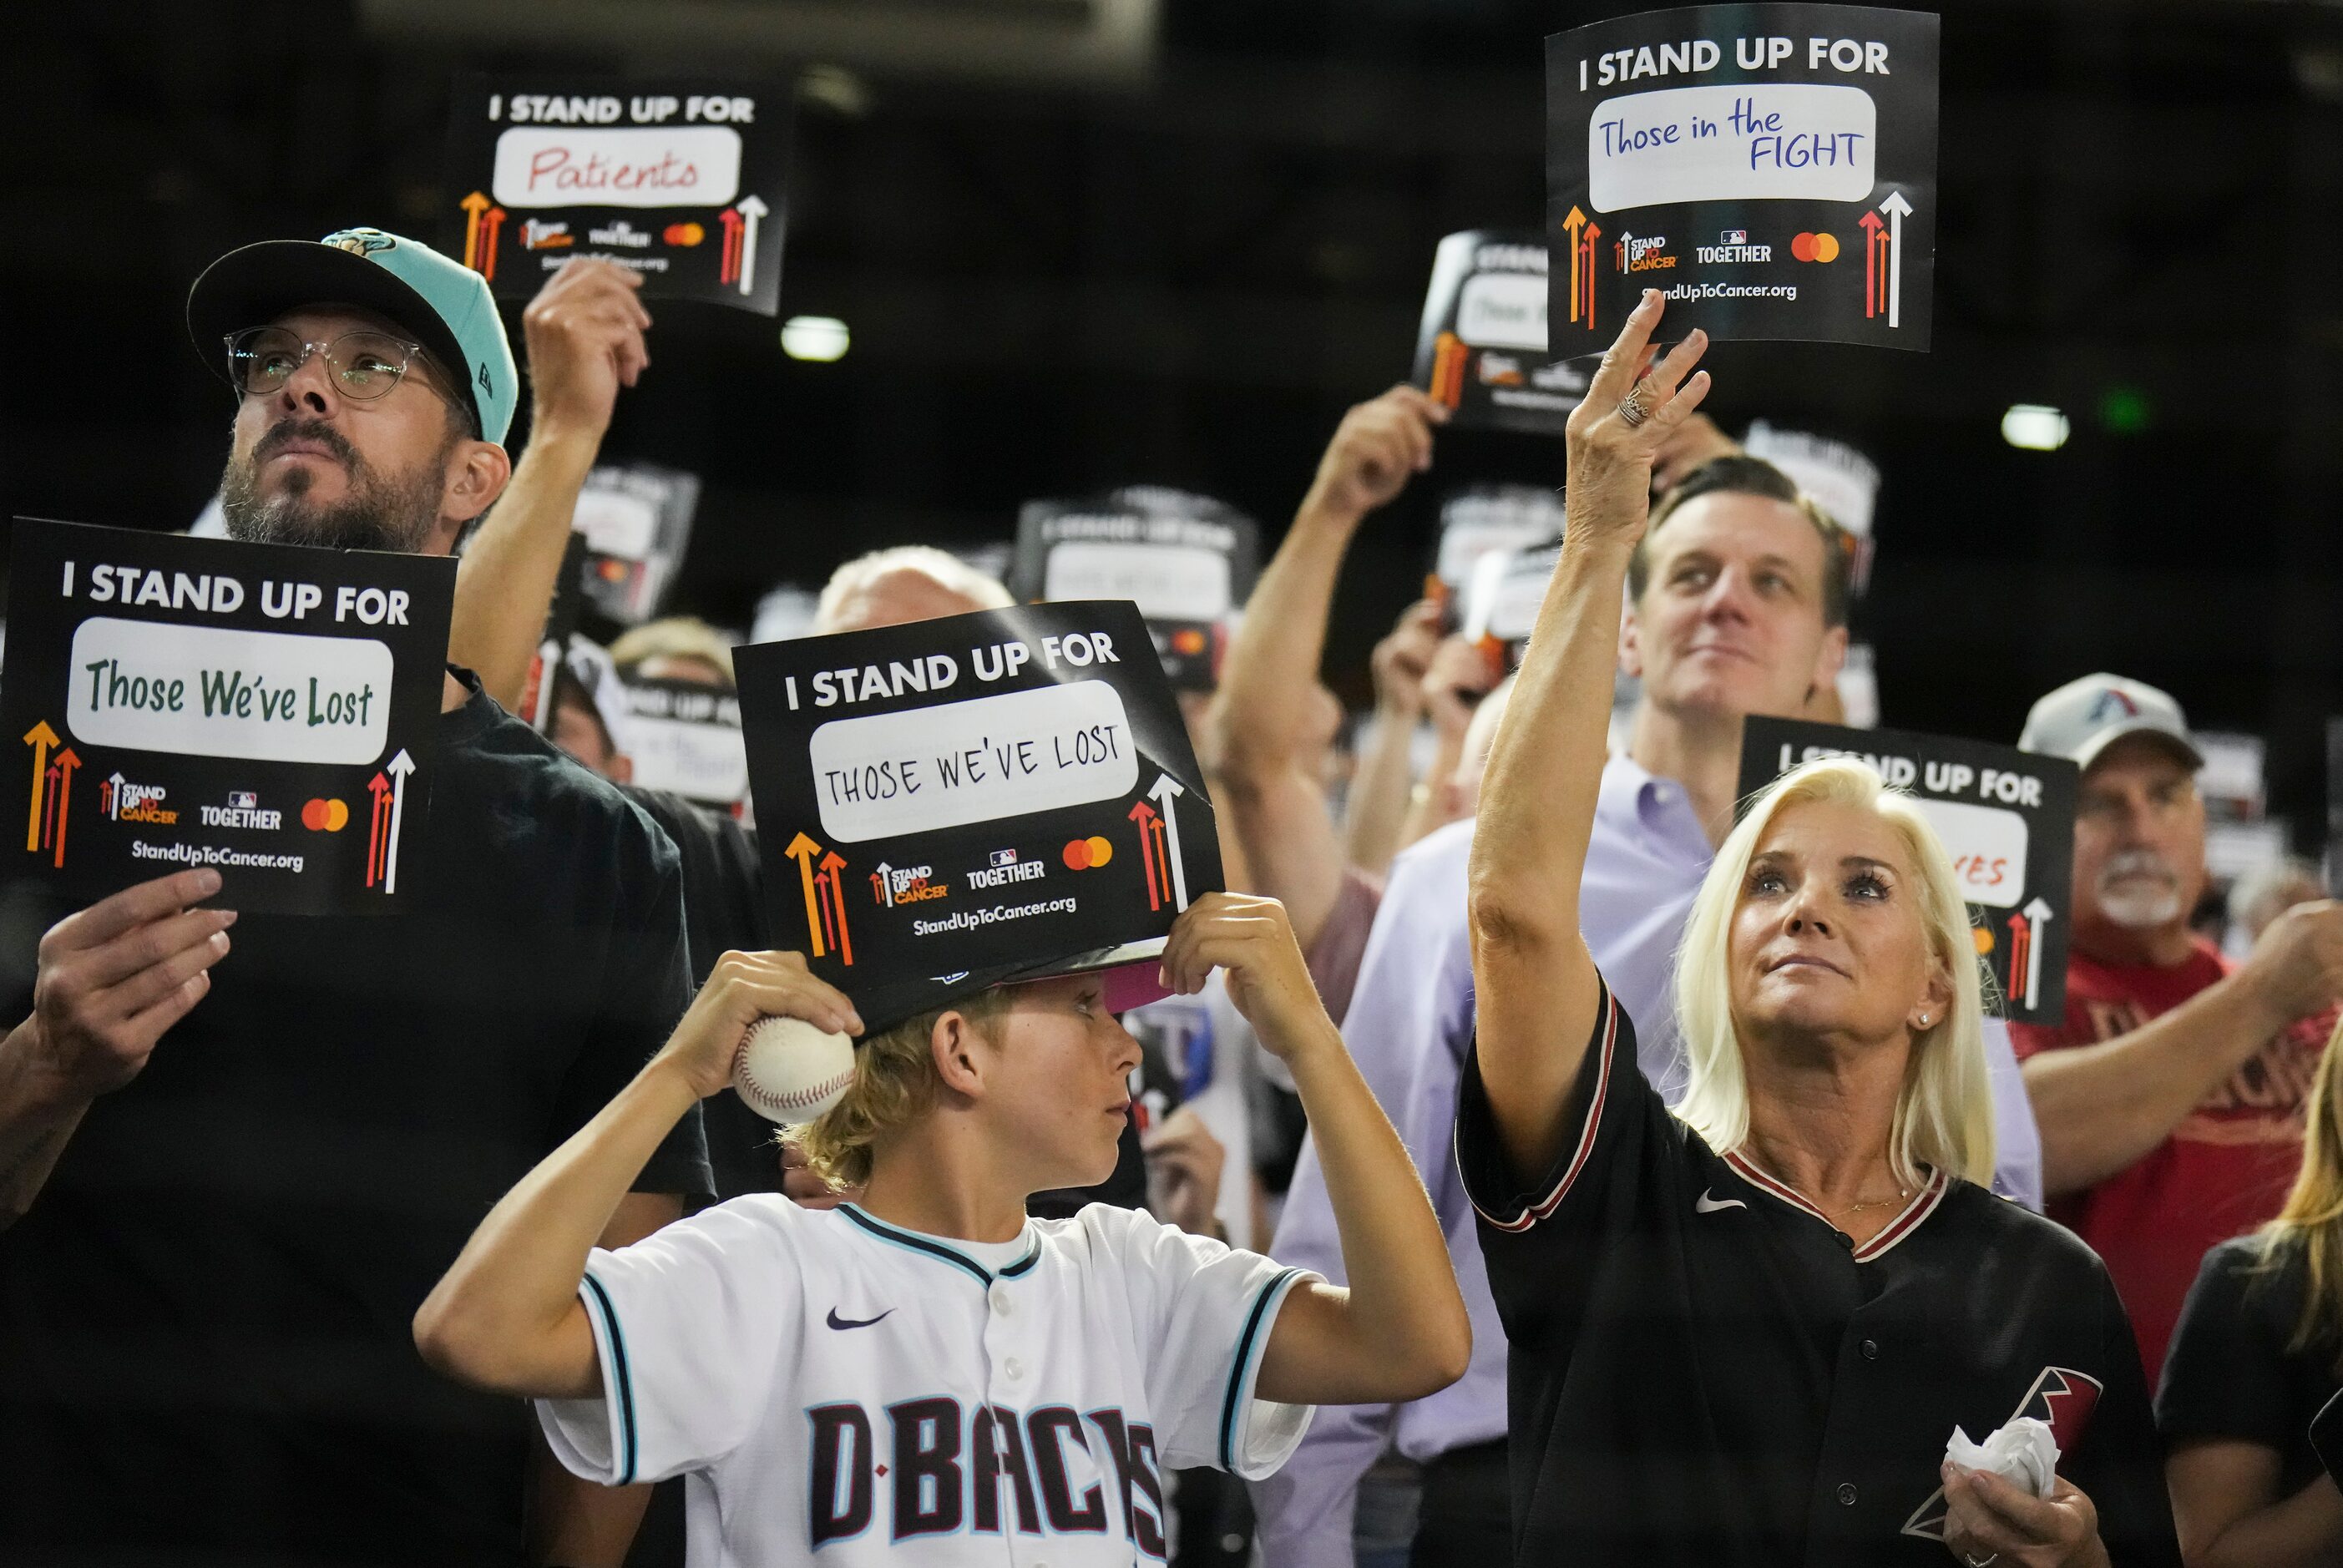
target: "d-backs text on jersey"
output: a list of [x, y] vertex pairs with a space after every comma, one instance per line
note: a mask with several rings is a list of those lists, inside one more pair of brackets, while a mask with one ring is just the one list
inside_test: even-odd
[[[941, 1396], [896, 1402], [875, 1416], [856, 1402], [810, 1407], [809, 1550], [859, 1537], [883, 1518], [894, 1543], [966, 1530], [978, 1533], [1104, 1534], [1117, 1525], [1138, 1553], [1160, 1561], [1164, 1556], [1163, 1499], [1153, 1426], [1129, 1422], [1118, 1408], [1079, 1412], [1065, 1405], [1046, 1405], [1022, 1414], [1001, 1404], [967, 1408], [956, 1397]], [[888, 1447], [881, 1455], [876, 1432], [883, 1422]], [[1109, 1474], [1117, 1497], [1111, 1511], [1106, 1493]]]

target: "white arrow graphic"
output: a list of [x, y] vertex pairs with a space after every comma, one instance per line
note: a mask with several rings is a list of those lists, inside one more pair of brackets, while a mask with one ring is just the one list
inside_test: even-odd
[[739, 289], [744, 295], [752, 294], [753, 288], [758, 223], [770, 210], [753, 192], [735, 203], [735, 210], [740, 214], [743, 220]]
[[404, 783], [417, 766], [407, 750], [403, 748], [385, 769], [393, 780], [393, 807], [385, 860], [384, 894], [395, 894], [403, 808]]
[[1889, 215], [1890, 222], [1890, 269], [1887, 314], [1887, 324], [1892, 329], [1900, 326], [1900, 280], [1903, 218], [1914, 211], [1900, 191], [1893, 191], [1878, 210]]
[[2033, 924], [2029, 943], [2025, 993], [2028, 1008], [2039, 1007], [2039, 990], [2043, 950], [2046, 944], [2046, 928], [2053, 918], [2053, 910], [2037, 895], [2026, 904], [2023, 911]]
[[874, 868], [874, 874], [880, 879], [881, 896], [887, 907], [893, 908], [892, 887], [892, 869], [889, 864], [882, 862]]
[[1161, 774], [1147, 794], [1159, 802], [1167, 838], [1175, 910], [1184, 911], [1189, 902], [1185, 883], [1178, 818], [1173, 803], [1185, 790], [1167, 774]]

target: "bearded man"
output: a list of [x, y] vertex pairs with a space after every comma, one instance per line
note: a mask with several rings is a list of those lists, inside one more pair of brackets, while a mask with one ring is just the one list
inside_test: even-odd
[[2328, 900], [2296, 906], [2269, 923], [2243, 964], [2232, 967], [2189, 924], [2206, 886], [2206, 809], [2195, 778], [2202, 763], [2178, 704], [2165, 692], [2134, 680], [2097, 673], [2056, 689], [2033, 706], [2019, 745], [2025, 749], [2068, 758], [2082, 768], [2073, 859], [2073, 904], [2065, 1018], [2058, 1025], [2012, 1030], [2039, 1127], [2049, 1213], [2073, 1228], [2103, 1257], [2131, 1317], [2151, 1387], [2190, 1283], [2207, 1250], [2277, 1215], [2299, 1162], [2305, 1101], [2343, 987], [2343, 906]]
[[[603, 1489], [569, 1478], [542, 1452], [531, 1484], [533, 1423], [520, 1403], [458, 1389], [421, 1365], [408, 1322], [486, 1207], [610, 1099], [663, 1039], [689, 1000], [680, 865], [669, 838], [613, 787], [569, 761], [449, 666], [407, 908], [378, 918], [298, 917], [216, 910], [219, 874], [206, 867], [139, 884], [79, 910], [21, 881], [0, 890], [0, 1562], [82, 1568], [151, 1563], [275, 1568], [426, 1563], [478, 1568], [618, 1563], [648, 1489]], [[410, 238], [362, 229], [246, 246], [216, 261], [191, 291], [187, 318], [199, 352], [225, 375], [236, 410], [222, 492], [229, 531], [246, 541], [441, 554], [500, 496], [564, 474], [569, 440], [640, 367], [640, 307], [608, 264], [566, 266], [532, 308], [587, 319], [551, 357], [534, 352], [531, 447], [516, 473], [504, 447], [518, 395], [517, 369], [495, 303], [480, 276]], [[696, 1115], [658, 1149], [601, 1239], [614, 1247], [646, 1235], [712, 1188]]]

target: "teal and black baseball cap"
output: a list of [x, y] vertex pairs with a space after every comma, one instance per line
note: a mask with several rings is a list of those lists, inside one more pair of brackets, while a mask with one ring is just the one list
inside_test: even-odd
[[197, 349], [224, 377], [228, 375], [226, 337], [304, 307], [342, 305], [374, 311], [414, 335], [452, 379], [463, 381], [482, 438], [501, 445], [509, 430], [518, 399], [518, 367], [488, 282], [477, 273], [420, 242], [373, 228], [338, 230], [318, 241], [266, 241], [240, 247], [216, 259], [196, 281], [187, 298], [187, 322]]

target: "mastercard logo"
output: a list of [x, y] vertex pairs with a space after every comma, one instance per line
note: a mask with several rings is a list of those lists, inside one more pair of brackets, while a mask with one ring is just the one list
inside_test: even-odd
[[674, 246], [684, 247], [696, 246], [706, 238], [706, 229], [698, 222], [679, 222], [665, 227], [662, 236], [666, 244]]
[[1070, 869], [1078, 870], [1104, 867], [1112, 859], [1112, 844], [1104, 837], [1094, 837], [1072, 840], [1066, 845], [1062, 853], [1063, 861]]
[[1790, 248], [1795, 258], [1802, 262], [1827, 263], [1835, 260], [1840, 253], [1840, 244], [1835, 236], [1827, 233], [1801, 233], [1793, 237]]
[[347, 825], [350, 815], [348, 806], [340, 799], [312, 799], [303, 806], [300, 818], [306, 828], [317, 831], [337, 832]]

